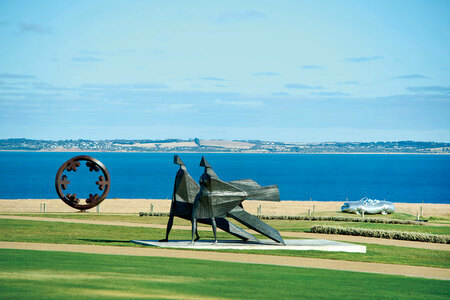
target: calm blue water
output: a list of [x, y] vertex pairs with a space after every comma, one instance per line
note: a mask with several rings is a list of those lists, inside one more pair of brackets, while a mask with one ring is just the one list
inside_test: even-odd
[[[282, 200], [301, 200], [334, 201], [357, 200], [363, 197], [382, 199], [400, 202], [450, 203], [450, 156], [442, 155], [322, 155], [244, 154], [206, 154], [205, 156], [221, 179], [228, 181], [249, 178], [253, 179], [262, 185], [278, 184]], [[173, 154], [151, 153], [87, 153], [103, 162], [109, 170], [112, 182], [109, 198], [171, 198], [174, 177], [179, 167], [173, 164]], [[0, 152], [0, 198], [5, 199], [36, 198], [57, 198], [54, 186], [55, 175], [60, 165], [72, 157], [83, 153], [64, 153]], [[87, 197], [88, 193], [97, 192], [94, 178], [83, 181], [80, 172], [67, 174], [72, 183], [68, 192], [81, 191], [80, 186], [85, 188], [86, 194], [77, 193], [79, 197]], [[180, 154], [193, 178], [198, 179], [203, 171], [199, 164], [202, 154]], [[86, 171], [84, 175], [98, 175]]]

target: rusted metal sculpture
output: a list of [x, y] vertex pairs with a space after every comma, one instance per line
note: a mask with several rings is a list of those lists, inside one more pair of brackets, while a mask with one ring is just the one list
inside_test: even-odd
[[[94, 207], [101, 203], [108, 195], [110, 187], [110, 176], [106, 167], [98, 160], [89, 156], [82, 155], [74, 157], [64, 163], [59, 169], [56, 175], [55, 183], [56, 191], [61, 200], [62, 200], [68, 205], [76, 209], [83, 211]], [[70, 183], [67, 175], [63, 174], [64, 171], [71, 172], [76, 172], [78, 167], [85, 161], [90, 172], [101, 172], [102, 174], [98, 176], [98, 181], [95, 182], [99, 190], [104, 192], [100, 195], [96, 193], [92, 194], [83, 202], [83, 200], [78, 199], [76, 194], [65, 194], [64, 189], [65, 191]]]
[[[174, 216], [187, 220], [192, 220], [192, 207], [199, 190], [199, 186], [190, 175], [187, 170], [184, 163], [178, 155], [174, 155], [174, 164], [180, 165], [180, 167], [176, 175], [169, 218], [166, 231], [166, 237], [160, 242], [167, 242], [173, 223]], [[216, 218], [216, 224], [220, 229], [246, 241], [250, 241], [259, 242], [255, 237], [223, 218]], [[211, 219], [209, 218], [199, 220], [200, 223], [211, 225]], [[195, 231], [196, 241], [200, 238], [197, 231]]]

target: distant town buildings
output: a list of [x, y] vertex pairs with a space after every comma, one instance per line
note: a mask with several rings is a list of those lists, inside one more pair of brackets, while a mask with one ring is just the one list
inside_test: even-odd
[[265, 141], [245, 140], [234, 141], [214, 140], [201, 140], [197, 138], [186, 140], [175, 139], [157, 140], [102, 140], [98, 141], [86, 140], [62, 140], [58, 141], [44, 140], [18, 139], [0, 139], [0, 150], [35, 151], [53, 152], [64, 151], [91, 151], [114, 152], [214, 152], [237, 153], [351, 153], [434, 153], [438, 154], [446, 153], [450, 153], [450, 143], [402, 141], [394, 142], [337, 142], [315, 143], [286, 143]]

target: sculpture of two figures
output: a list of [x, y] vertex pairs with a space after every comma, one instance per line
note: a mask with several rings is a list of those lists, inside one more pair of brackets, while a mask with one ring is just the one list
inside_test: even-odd
[[169, 234], [173, 224], [173, 218], [176, 216], [191, 221], [192, 225], [192, 242], [199, 239], [197, 228], [197, 222], [205, 224], [212, 225], [214, 235], [215, 243], [217, 243], [216, 227], [217, 227], [245, 241], [260, 242], [257, 238], [227, 220], [228, 216], [251, 229], [277, 242], [286, 245], [278, 231], [244, 210], [242, 204], [243, 200], [255, 200], [280, 201], [278, 187], [275, 185], [262, 187], [254, 181], [249, 179], [226, 182], [221, 181], [203, 156], [200, 165], [205, 168], [204, 172], [199, 181], [200, 185], [190, 176], [184, 164], [178, 155], [174, 155], [174, 163], [181, 166], [176, 175], [169, 219], [167, 226], [166, 237], [163, 241], [168, 241]]

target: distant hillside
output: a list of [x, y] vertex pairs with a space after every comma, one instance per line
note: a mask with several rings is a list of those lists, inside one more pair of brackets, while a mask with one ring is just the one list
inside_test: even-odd
[[432, 153], [439, 154], [450, 153], [450, 143], [402, 141], [394, 142], [370, 142], [366, 143], [358, 142], [337, 142], [315, 143], [286, 143], [265, 141], [251, 140], [228, 141], [224, 140], [202, 140], [195, 138], [186, 140], [175, 139], [155, 140], [146, 139], [144, 140], [102, 140], [98, 141], [86, 140], [61, 140], [57, 141], [47, 140], [13, 139], [0, 139], [0, 150], [33, 151], [44, 151], [48, 152], [69, 151], [96, 151], [119, 152], [219, 152], [242, 153]]

